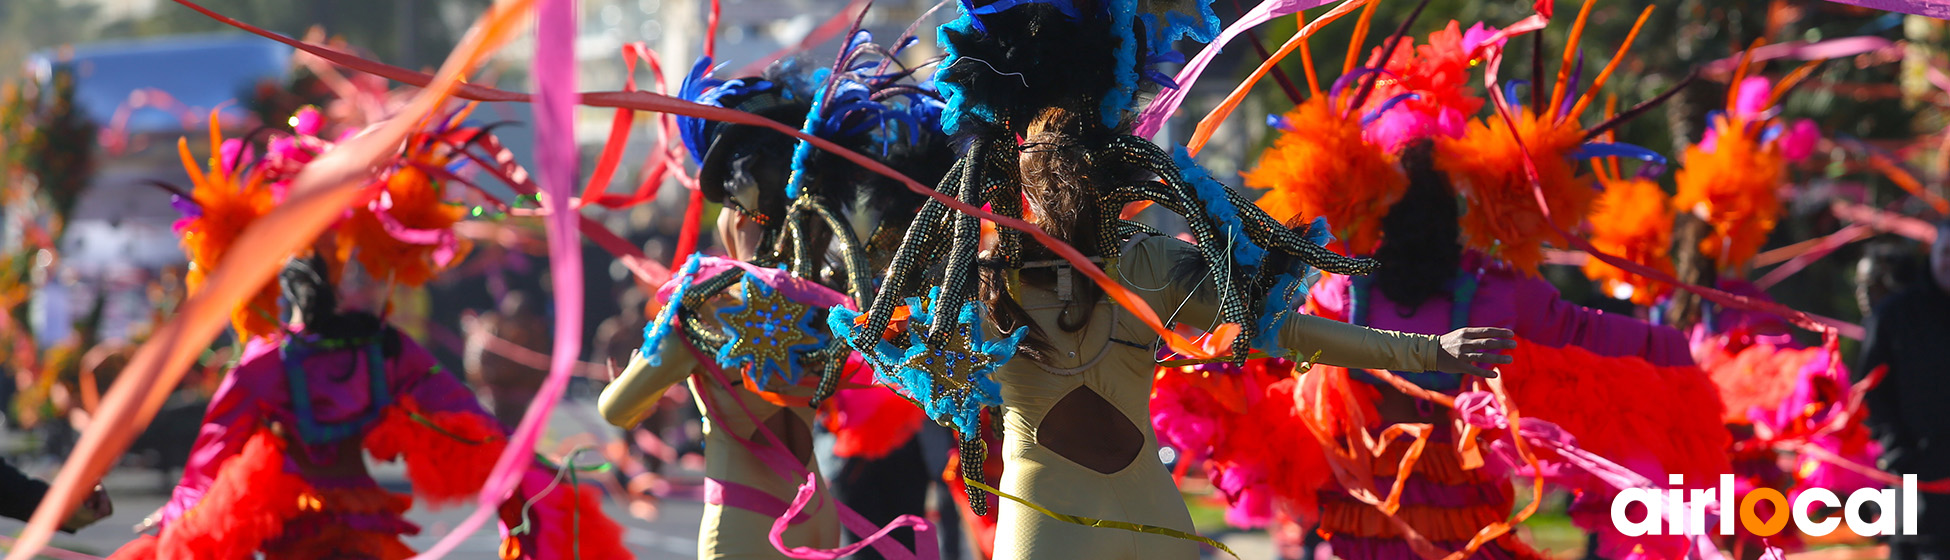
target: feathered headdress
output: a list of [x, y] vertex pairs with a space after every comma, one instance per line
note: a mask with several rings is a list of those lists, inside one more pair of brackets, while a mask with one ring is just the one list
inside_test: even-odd
[[[179, 139], [178, 151], [193, 186], [189, 193], [175, 193], [173, 204], [185, 214], [173, 227], [191, 264], [185, 278], [187, 288], [192, 294], [201, 288], [207, 271], [214, 270], [229, 248], [249, 225], [269, 212], [276, 205], [270, 185], [260, 167], [243, 168], [240, 163], [248, 157], [248, 149], [240, 139], [223, 139], [217, 115], [213, 110], [210, 120], [210, 155], [207, 166], [197, 164], [186, 139]], [[275, 281], [268, 279], [255, 294], [232, 312], [232, 324], [241, 338], [250, 338], [272, 334], [280, 330], [279, 287]]]
[[[1647, 6], [1611, 61], [1596, 76], [1588, 89], [1580, 93], [1582, 64], [1576, 53], [1592, 3], [1586, 2], [1574, 24], [1550, 95], [1533, 95], [1534, 106], [1514, 107], [1508, 114], [1469, 123], [1460, 138], [1437, 138], [1437, 168], [1447, 174], [1464, 200], [1465, 211], [1461, 218], [1465, 246], [1487, 253], [1532, 276], [1543, 260], [1542, 245], [1560, 231], [1570, 231], [1586, 218], [1599, 194], [1592, 176], [1581, 170], [1578, 160], [1596, 157], [1626, 157], [1663, 164], [1664, 157], [1638, 146], [1588, 141], [1666, 98], [1671, 91], [1588, 130], [1577, 121], [1627, 53], [1653, 7]], [[1550, 210], [1548, 221], [1533, 189], [1527, 168], [1534, 164], [1537, 186]], [[1525, 82], [1513, 81], [1504, 85], [1504, 99], [1517, 99], [1515, 88]]]
[[[1464, 34], [1453, 20], [1445, 29], [1432, 33], [1426, 45], [1415, 46], [1410, 38], [1392, 35], [1387, 42], [1397, 47], [1390, 53], [1377, 48], [1371, 57], [1371, 64], [1387, 58], [1383, 69], [1348, 67], [1326, 95], [1319, 93], [1310, 52], [1303, 50], [1307, 82], [1315, 95], [1284, 116], [1268, 121], [1283, 132], [1263, 155], [1257, 167], [1246, 175], [1247, 185], [1270, 190], [1257, 203], [1276, 219], [1286, 221], [1300, 215], [1324, 218], [1337, 239], [1354, 255], [1373, 254], [1380, 242], [1380, 221], [1407, 190], [1407, 180], [1393, 155], [1417, 138], [1461, 135], [1467, 117], [1484, 104], [1467, 86], [1467, 73], [1475, 64], [1470, 53], [1492, 32], [1479, 23]], [[1359, 51], [1365, 27], [1357, 28], [1350, 51]], [[1357, 84], [1360, 91], [1348, 91], [1348, 86]], [[1347, 107], [1360, 102], [1358, 111]]]
[[[1656, 182], [1641, 178], [1620, 178], [1602, 172], [1599, 178], [1604, 190], [1590, 216], [1591, 244], [1600, 251], [1652, 267], [1671, 276], [1674, 268], [1668, 255], [1674, 224], [1670, 198]], [[1583, 269], [1588, 278], [1598, 282], [1603, 292], [1617, 299], [1627, 299], [1638, 305], [1651, 305], [1673, 287], [1618, 268], [1598, 259], [1589, 259]]]
[[1811, 73], [1818, 61], [1800, 67], [1775, 86], [1762, 76], [1747, 77], [1749, 60], [1743, 57], [1730, 88], [1726, 111], [1710, 114], [1708, 131], [1700, 143], [1686, 148], [1676, 177], [1678, 188], [1673, 203], [1677, 209], [1696, 214], [1713, 226], [1713, 235], [1701, 241], [1700, 250], [1713, 258], [1722, 270], [1737, 267], [1754, 256], [1774, 227], [1783, 209], [1779, 191], [1787, 182], [1786, 162], [1806, 156], [1817, 133], [1810, 124], [1799, 123], [1791, 130], [1774, 115], [1779, 99], [1797, 83]]
[[338, 260], [345, 263], [355, 259], [369, 277], [389, 285], [420, 286], [444, 270], [460, 262], [472, 247], [470, 242], [453, 234], [453, 227], [466, 217], [467, 211], [447, 188], [453, 185], [446, 178], [467, 161], [457, 157], [456, 149], [440, 140], [445, 133], [457, 129], [469, 111], [461, 110], [440, 121], [434, 129], [415, 134], [390, 172], [381, 175], [373, 199], [354, 209], [338, 227]]
[[1380, 242], [1380, 220], [1406, 191], [1407, 179], [1390, 154], [1365, 139], [1359, 122], [1333, 106], [1328, 98], [1316, 97], [1300, 104], [1275, 123], [1283, 132], [1263, 154], [1256, 168], [1244, 175], [1247, 186], [1269, 190], [1256, 203], [1275, 219], [1287, 223], [1301, 216], [1321, 217], [1349, 253], [1360, 255], [1372, 254]]
[[[1493, 39], [1498, 30], [1478, 22], [1466, 31], [1453, 19], [1445, 28], [1431, 33], [1423, 45], [1413, 45], [1411, 38], [1401, 38], [1408, 43], [1398, 47], [1386, 62], [1365, 110], [1374, 111], [1373, 120], [1364, 127], [1365, 137], [1390, 152], [1396, 152], [1417, 138], [1455, 137], [1463, 135], [1469, 118], [1483, 107], [1484, 101], [1469, 82], [1471, 70], [1481, 63], [1478, 47]], [[1383, 55], [1377, 46], [1374, 58]]]
[[[465, 110], [440, 120], [436, 129], [418, 134], [397, 162], [370, 186], [371, 197], [366, 204], [355, 206], [335, 228], [336, 248], [334, 274], [343, 274], [344, 264], [356, 260], [368, 276], [390, 285], [418, 286], [463, 259], [469, 244], [453, 234], [452, 227], [465, 216], [466, 210], [450, 198], [446, 185], [459, 163], [452, 148], [435, 139], [456, 126], [466, 115]], [[211, 118], [211, 158], [207, 167], [196, 165], [185, 140], [179, 141], [179, 152], [194, 188], [187, 193], [175, 193], [174, 204], [184, 216], [173, 225], [192, 264], [185, 281], [192, 292], [201, 286], [205, 272], [214, 268], [243, 230], [281, 202], [289, 182], [304, 166], [332, 144], [314, 136], [320, 127], [316, 111], [307, 107], [294, 116], [295, 134], [272, 139], [263, 158], [256, 157], [252, 148], [241, 139], [223, 139], [215, 114]], [[270, 335], [282, 329], [278, 284], [268, 280], [255, 296], [233, 311], [232, 323], [242, 339]]]

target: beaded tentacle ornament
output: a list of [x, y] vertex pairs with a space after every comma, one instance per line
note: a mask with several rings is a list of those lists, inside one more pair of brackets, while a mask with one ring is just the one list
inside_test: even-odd
[[[1090, 116], [1079, 138], [1093, 177], [1136, 177], [1137, 181], [1096, 181], [1097, 239], [1093, 250], [1113, 269], [1126, 238], [1150, 229], [1118, 217], [1130, 202], [1151, 202], [1187, 218], [1205, 265], [1214, 272], [1223, 320], [1242, 329], [1233, 342], [1233, 362], [1245, 360], [1261, 328], [1277, 328], [1279, 316], [1290, 311], [1290, 297], [1267, 295], [1287, 292], [1314, 267], [1343, 274], [1365, 274], [1375, 269], [1374, 261], [1344, 257], [1322, 247], [1320, 224], [1289, 228], [1210, 176], [1181, 152], [1176, 156], [1141, 137], [1119, 134], [1146, 88], [1176, 86], [1153, 67], [1177, 59], [1172, 48], [1176, 39], [1211, 40], [1219, 25], [1206, 0], [1129, 0], [1097, 3], [1101, 9], [1089, 13], [1068, 0], [961, 0], [959, 18], [938, 28], [939, 41], [946, 54], [935, 75], [935, 85], [945, 100], [942, 130], [966, 138], [965, 150], [938, 190], [967, 204], [1013, 218], [1025, 216], [1018, 157], [1029, 146], [1017, 144], [1031, 118], [1050, 107]], [[880, 371], [902, 371], [896, 357], [955, 355], [953, 334], [987, 329], [988, 310], [974, 302], [979, 266], [1000, 266], [1013, 280], [999, 288], [1013, 295], [1015, 272], [1023, 266], [1023, 234], [1000, 229], [994, 250], [978, 265], [982, 229], [978, 218], [951, 212], [942, 202], [926, 201], [887, 270], [879, 295], [863, 314], [836, 309], [829, 318], [833, 331], [869, 358]], [[963, 395], [948, 390], [949, 400], [929, 408], [929, 415], [961, 432], [964, 465], [980, 465], [985, 452], [972, 424], [960, 421], [999, 403], [974, 392]], [[958, 386], [963, 380], [932, 376], [904, 375], [884, 380], [918, 401]], [[907, 305], [906, 337], [887, 333], [904, 301]], [[970, 502], [978, 514], [986, 512], [986, 493], [969, 485]], [[922, 313], [910, 299], [928, 293], [927, 309], [963, 311]], [[979, 481], [979, 469], [963, 474]]]
[[[902, 230], [919, 197], [889, 186], [856, 166], [812, 149], [811, 144], [751, 127], [678, 116], [685, 145], [701, 168], [700, 183], [706, 194], [763, 226], [755, 265], [784, 267], [798, 277], [835, 286], [862, 304], [872, 298], [875, 254], [890, 252], [892, 235]], [[891, 49], [873, 42], [870, 33], [855, 30], [833, 67], [806, 71], [798, 60], [776, 64], [765, 76], [725, 80], [711, 78], [712, 60], [703, 58], [693, 67], [680, 92], [689, 100], [757, 113], [777, 120], [801, 123], [801, 131], [882, 156], [888, 164], [917, 177], [947, 165], [947, 149], [938, 124], [943, 105], [936, 93], [911, 83], [912, 70], [895, 60], [903, 49], [915, 43], [910, 36]], [[644, 353], [652, 356], [673, 322], [688, 339], [728, 369], [750, 368], [758, 385], [798, 384], [809, 370], [820, 377], [810, 404], [815, 407], [837, 389], [850, 347], [822, 331], [826, 310], [789, 300], [756, 277], [735, 266], [708, 277], [685, 277], [668, 313], [650, 326]], [[738, 285], [746, 303], [719, 311], [716, 323], [700, 312], [710, 299]], [[789, 162], [784, 177], [765, 174]]]

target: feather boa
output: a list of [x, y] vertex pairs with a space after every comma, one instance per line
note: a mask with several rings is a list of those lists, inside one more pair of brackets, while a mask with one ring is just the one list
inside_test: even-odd
[[1522, 162], [1527, 149], [1535, 162], [1546, 201], [1552, 211], [1551, 220], [1559, 229], [1572, 230], [1583, 220], [1597, 196], [1590, 177], [1578, 174], [1571, 156], [1582, 144], [1583, 132], [1575, 122], [1550, 122], [1526, 110], [1514, 120], [1523, 143], [1520, 147], [1503, 118], [1471, 122], [1461, 138], [1437, 138], [1437, 168], [1448, 174], [1467, 205], [1461, 219], [1466, 245], [1499, 258], [1533, 277], [1543, 259], [1542, 245], [1555, 236], [1551, 224], [1547, 224], [1534, 196]]
[[[374, 426], [365, 438], [365, 448], [376, 460], [393, 461], [403, 456], [415, 494], [435, 506], [459, 503], [475, 496], [485, 482], [495, 462], [507, 445], [504, 431], [492, 418], [473, 412], [438, 412], [421, 415], [413, 402], [407, 401], [388, 410], [382, 420]], [[413, 418], [418, 413], [429, 425]]]
[[[283, 536], [287, 524], [301, 513], [300, 498], [311, 489], [298, 475], [286, 471], [285, 441], [266, 430], [260, 430], [249, 439], [241, 453], [225, 462], [215, 481], [195, 507], [165, 527], [153, 548], [157, 559], [240, 560], [254, 558], [264, 543]], [[139, 553], [143, 545], [139, 544], [132, 554]]]
[[[1656, 182], [1643, 179], [1605, 181], [1605, 188], [1590, 219], [1592, 245], [1605, 253], [1615, 255], [1660, 270], [1668, 275], [1673, 275], [1673, 265], [1668, 255], [1674, 220], [1669, 198]], [[1597, 259], [1589, 259], [1583, 268], [1586, 275], [1599, 283], [1606, 294], [1644, 306], [1651, 305], [1660, 297], [1671, 291], [1672, 287], [1623, 270]]]
[[1272, 217], [1286, 224], [1301, 216], [1325, 218], [1333, 234], [1344, 241], [1348, 253], [1371, 254], [1379, 244], [1381, 219], [1406, 190], [1407, 180], [1388, 155], [1362, 137], [1362, 130], [1357, 121], [1339, 116], [1325, 99], [1317, 97], [1295, 107], [1281, 119], [1283, 132], [1263, 154], [1256, 168], [1244, 175], [1247, 186], [1269, 190], [1256, 203]]

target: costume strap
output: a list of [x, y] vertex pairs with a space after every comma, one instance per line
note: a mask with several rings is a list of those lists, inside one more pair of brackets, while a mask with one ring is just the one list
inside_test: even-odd
[[[736, 508], [766, 516], [783, 517], [788, 508], [789, 504], [761, 490], [740, 483], [712, 478], [706, 478], [704, 488], [704, 502], [708, 504]], [[787, 523], [796, 524], [804, 522], [811, 516], [804, 511], [794, 516]]]
[[310, 398], [308, 377], [302, 363], [314, 350], [312, 343], [302, 341], [294, 347], [290, 336], [281, 342], [279, 351], [292, 397], [293, 409], [300, 437], [308, 446], [327, 444], [358, 435], [377, 418], [392, 402], [392, 394], [388, 386], [381, 340], [382, 333], [358, 344], [349, 343], [342, 345], [327, 340], [320, 348], [329, 350], [342, 350], [362, 345], [367, 368], [371, 400], [367, 411], [356, 418], [341, 422], [322, 422], [317, 419]]

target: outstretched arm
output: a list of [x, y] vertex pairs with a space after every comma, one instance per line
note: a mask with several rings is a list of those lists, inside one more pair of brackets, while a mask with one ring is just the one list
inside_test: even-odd
[[[1298, 359], [1316, 358], [1320, 363], [1353, 368], [1430, 371], [1487, 375], [1491, 373], [1471, 363], [1508, 364], [1509, 358], [1492, 352], [1515, 347], [1508, 330], [1479, 328], [1461, 329], [1442, 336], [1425, 335], [1373, 329], [1299, 313], [1290, 313], [1280, 328], [1278, 344]], [[1179, 262], [1196, 257], [1196, 250], [1182, 241], [1153, 236], [1137, 243], [1125, 252], [1121, 267], [1126, 279], [1159, 312], [1172, 313], [1171, 320], [1211, 331], [1216, 326], [1220, 316], [1216, 292], [1203, 275], [1172, 274]]]

